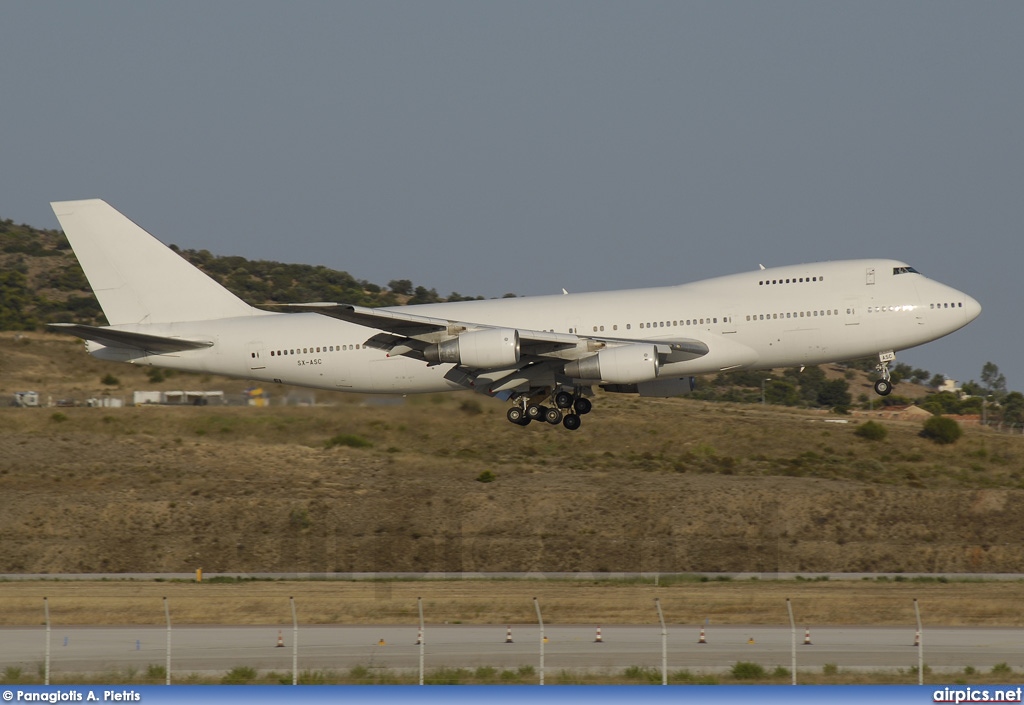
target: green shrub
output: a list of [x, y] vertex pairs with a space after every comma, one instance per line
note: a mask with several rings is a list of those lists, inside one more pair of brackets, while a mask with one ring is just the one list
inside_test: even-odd
[[483, 409], [479, 401], [475, 399], [466, 399], [461, 402], [459, 407], [460, 411], [469, 415], [478, 415], [482, 413]]
[[371, 678], [370, 672], [367, 667], [360, 665], [356, 665], [349, 670], [348, 678], [353, 681], [358, 682], [368, 682]]
[[495, 667], [485, 666], [480, 666], [475, 669], [474, 678], [479, 681], [489, 681], [494, 679], [497, 673]]
[[475, 480], [482, 483], [488, 483], [492, 482], [496, 480], [496, 475], [489, 470], [484, 470], [486, 471], [481, 472]]
[[112, 374], [108, 373], [101, 379], [101, 384], [108, 386], [117, 386], [120, 384], [120, 380]]
[[752, 680], [761, 679], [766, 676], [765, 668], [759, 664], [752, 662], [745, 662], [741, 661], [734, 664], [730, 671], [732, 677], [738, 680]]
[[236, 666], [227, 673], [221, 680], [221, 684], [232, 685], [243, 685], [249, 683], [256, 678], [257, 673], [254, 668], [246, 666]]
[[962, 430], [959, 424], [953, 419], [942, 416], [934, 416], [926, 421], [920, 435], [939, 444], [951, 444], [956, 442], [962, 435]]
[[884, 425], [873, 421], [868, 421], [858, 426], [855, 432], [856, 436], [872, 441], [882, 441], [887, 437], [888, 431]]
[[827, 676], [833, 676], [837, 675], [839, 670], [837, 665], [833, 663], [827, 663], [823, 665], [822, 670], [823, 674]]
[[468, 670], [460, 668], [452, 668], [442, 667], [426, 675], [424, 679], [424, 683], [430, 685], [459, 685], [468, 675]]
[[660, 671], [652, 668], [637, 666], [631, 666], [626, 668], [623, 674], [624, 677], [631, 680], [646, 681], [653, 683], [660, 683], [662, 677]]
[[341, 446], [356, 448], [363, 448], [372, 447], [372, 443], [361, 436], [353, 434], [338, 434], [329, 439], [325, 443], [325, 447], [329, 449], [334, 447]]
[[57, 423], [65, 422], [68, 418], [66, 415], [60, 412], [54, 412], [51, 416], [51, 420]]

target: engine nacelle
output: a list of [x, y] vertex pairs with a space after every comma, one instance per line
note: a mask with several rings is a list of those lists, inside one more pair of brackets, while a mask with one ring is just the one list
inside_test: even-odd
[[518, 364], [520, 357], [520, 340], [518, 331], [514, 329], [496, 328], [465, 332], [457, 337], [426, 348], [424, 354], [428, 361], [435, 363], [449, 363], [484, 369], [492, 369], [506, 367]]
[[659, 369], [658, 356], [656, 346], [643, 344], [631, 344], [602, 350], [598, 353], [566, 364], [564, 369], [566, 374], [576, 379], [597, 380], [613, 384], [631, 384], [656, 379]]

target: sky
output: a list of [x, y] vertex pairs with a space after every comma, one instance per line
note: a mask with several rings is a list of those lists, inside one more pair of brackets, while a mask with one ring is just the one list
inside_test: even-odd
[[0, 5], [0, 217], [44, 228], [58, 228], [49, 201], [102, 197], [164, 242], [219, 254], [328, 266], [378, 284], [405, 278], [445, 295], [531, 295], [673, 284], [765, 266], [850, 258], [893, 257], [973, 296], [985, 307], [978, 321], [946, 338], [900, 354], [897, 360], [963, 381], [978, 378], [986, 361], [997, 363], [1011, 389], [1024, 390], [1024, 326], [1019, 325], [1024, 224], [1024, 2], [880, 2], [644, 2], [558, 1], [476, 2], [207, 1], [42, 3], [14, 0]]

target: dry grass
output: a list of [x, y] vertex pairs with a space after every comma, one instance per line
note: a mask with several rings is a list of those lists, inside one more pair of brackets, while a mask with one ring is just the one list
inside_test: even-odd
[[414, 624], [417, 620], [417, 598], [423, 597], [425, 619], [432, 624], [524, 624], [535, 622], [533, 598], [538, 597], [548, 624], [640, 624], [656, 622], [654, 599], [659, 597], [667, 620], [675, 624], [764, 625], [788, 623], [785, 600], [791, 599], [796, 619], [803, 625], [903, 626], [914, 625], [913, 598], [918, 600], [924, 622], [934, 626], [1023, 626], [1024, 615], [1019, 608], [1024, 592], [1024, 582], [732, 581], [691, 581], [659, 586], [621, 581], [515, 580], [419, 581], [249, 581], [225, 584], [199, 584], [180, 582], [0, 582], [0, 626], [38, 625], [43, 619], [43, 597], [47, 597], [52, 623], [66, 625], [164, 624], [163, 597], [167, 597], [174, 624], [290, 624], [289, 596], [295, 598], [299, 621], [304, 624]]
[[[825, 424], [817, 412], [601, 394], [579, 433], [537, 424], [521, 429], [505, 422], [503, 403], [463, 394], [412, 397], [392, 406], [368, 403], [361, 397], [317, 392], [317, 398], [334, 405], [310, 408], [248, 408], [0, 409], [1, 573], [189, 573], [199, 567], [216, 573], [431, 572], [892, 572], [963, 573], [1020, 571], [1024, 556], [1024, 438], [971, 429], [954, 447], [939, 447], [917, 436], [919, 425], [888, 422], [889, 440], [879, 444], [855, 437], [856, 424]], [[139, 369], [98, 362], [63, 337], [0, 335], [0, 389], [37, 388], [59, 397], [65, 388], [95, 394], [101, 375], [111, 372], [128, 388], [151, 388]], [[163, 383], [164, 388], [237, 388], [245, 384], [190, 376]], [[491, 483], [476, 482], [484, 471], [496, 476]]]

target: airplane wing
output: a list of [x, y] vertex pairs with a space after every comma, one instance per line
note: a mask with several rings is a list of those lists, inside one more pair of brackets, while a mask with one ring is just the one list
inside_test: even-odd
[[68, 323], [55, 323], [48, 325], [61, 331], [110, 347], [135, 349], [155, 353], [167, 353], [211, 347], [213, 342], [168, 337], [125, 331], [107, 327], [99, 327]]
[[[603, 349], [639, 344], [655, 349], [659, 364], [689, 361], [709, 354], [708, 343], [692, 338], [674, 337], [658, 340], [582, 335], [539, 330], [509, 329], [487, 324], [426, 317], [393, 309], [372, 308], [341, 303], [322, 302], [286, 304], [282, 307], [312, 312], [381, 331], [367, 340], [365, 344], [385, 351], [390, 356], [404, 356], [434, 364], [449, 362], [458, 366], [445, 376], [463, 386], [480, 388], [485, 380], [488, 391], [493, 393], [526, 385], [534, 386], [544, 384], [543, 380], [572, 381], [563, 371], [566, 364], [592, 357]], [[475, 355], [468, 350], [476, 339], [495, 354], [480, 353]], [[502, 344], [515, 346], [515, 355], [502, 358], [498, 352]], [[461, 339], [468, 341], [464, 349], [453, 343]]]
[[[433, 343], [438, 339], [477, 329], [499, 328], [492, 325], [429, 317], [402, 311], [380, 309], [328, 302], [286, 304], [281, 307], [314, 312], [382, 331], [386, 334], [372, 337], [366, 342], [372, 347], [388, 350], [418, 339], [425, 343]], [[607, 344], [627, 344], [640, 342], [635, 339], [604, 336], [596, 336], [518, 329], [523, 353], [544, 358], [560, 351], [576, 348], [584, 341]], [[691, 359], [705, 355], [709, 352], [708, 346], [700, 340], [685, 338], [667, 338], [662, 341], [646, 339], [642, 342], [657, 344], [661, 355], [673, 355], [672, 361]], [[561, 359], [576, 359], [579, 355], [556, 354]], [[595, 350], [580, 351], [585, 355]]]

